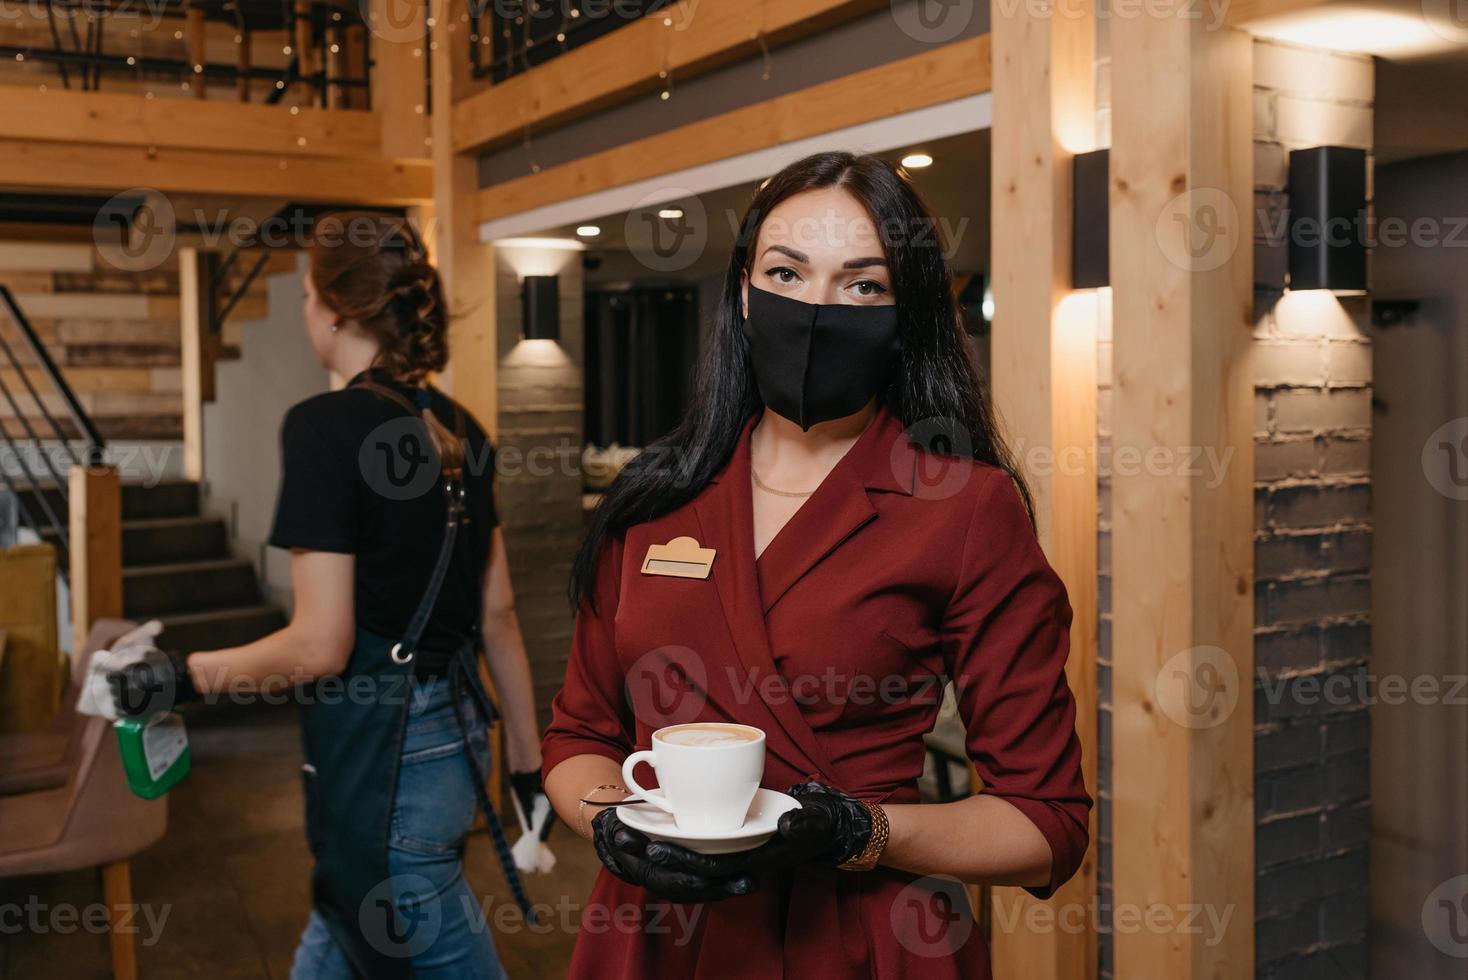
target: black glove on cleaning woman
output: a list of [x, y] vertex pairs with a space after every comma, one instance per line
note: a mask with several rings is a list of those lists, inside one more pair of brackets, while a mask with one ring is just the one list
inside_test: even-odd
[[776, 834], [764, 844], [751, 850], [729, 854], [705, 855], [668, 841], [655, 841], [646, 848], [647, 859], [663, 869], [718, 878], [749, 876], [802, 864], [837, 866], [862, 853], [873, 833], [872, 817], [858, 800], [824, 784], [808, 781], [791, 787], [787, 792], [802, 804], [799, 808], [788, 811], [780, 817]]
[[654, 863], [646, 857], [649, 846], [662, 846], [661, 842], [653, 843], [646, 835], [627, 826], [618, 819], [615, 807], [607, 807], [592, 819], [594, 847], [599, 858], [610, 871], [624, 881], [646, 888], [653, 896], [673, 902], [686, 903], [714, 901], [746, 894], [753, 889], [753, 881], [746, 875], [705, 874], [698, 871]]
[[165, 712], [182, 703], [198, 699], [200, 695], [194, 686], [186, 662], [186, 655], [153, 649], [147, 652], [142, 659], [106, 675], [119, 717], [146, 717]]

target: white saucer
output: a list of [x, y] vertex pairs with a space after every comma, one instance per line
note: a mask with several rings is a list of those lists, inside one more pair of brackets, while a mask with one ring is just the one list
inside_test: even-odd
[[[779, 817], [784, 813], [800, 806], [799, 801], [783, 792], [760, 788], [751, 804], [742, 827], [733, 832], [715, 832], [678, 828], [672, 815], [651, 804], [642, 802], [617, 805], [618, 818], [628, 826], [653, 838], [672, 842], [704, 854], [731, 853], [756, 848], [772, 837], [777, 830]], [[662, 797], [662, 789], [650, 789], [647, 795]]]

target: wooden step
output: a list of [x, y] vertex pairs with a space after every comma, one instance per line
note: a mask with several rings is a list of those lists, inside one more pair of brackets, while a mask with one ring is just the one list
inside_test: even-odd
[[[198, 484], [192, 481], [178, 480], [165, 480], [153, 485], [127, 484], [122, 485], [122, 517], [125, 522], [165, 518], [198, 517], [200, 509]], [[44, 512], [35, 505], [36, 490], [26, 485], [24, 480], [17, 480], [20, 501], [36, 520], [44, 520]], [[61, 492], [54, 485], [42, 484], [41, 491], [56, 514], [64, 519], [67, 512]]]
[[247, 560], [226, 559], [154, 565], [123, 569], [124, 614], [127, 618], [138, 619], [224, 608], [259, 605], [261, 599], [253, 566]]
[[156, 617], [162, 622], [164, 629], [159, 642], [163, 648], [185, 652], [191, 652], [236, 646], [251, 642], [286, 625], [286, 618], [279, 608], [265, 605], [251, 605]]
[[[209, 517], [168, 517], [123, 522], [123, 565], [128, 568], [153, 565], [230, 558], [226, 525], [222, 519]], [[58, 536], [54, 530], [48, 527], [39, 534], [43, 541], [56, 545]]]

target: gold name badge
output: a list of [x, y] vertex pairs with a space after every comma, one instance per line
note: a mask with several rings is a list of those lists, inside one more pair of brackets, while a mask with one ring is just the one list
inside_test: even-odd
[[650, 545], [641, 568], [642, 574], [702, 579], [709, 577], [717, 549], [701, 547], [693, 537], [679, 536], [666, 543]]

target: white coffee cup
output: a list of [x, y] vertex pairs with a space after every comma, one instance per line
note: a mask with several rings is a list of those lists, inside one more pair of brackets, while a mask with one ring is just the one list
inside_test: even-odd
[[[668, 726], [652, 733], [652, 749], [635, 752], [623, 762], [622, 775], [631, 795], [671, 814], [678, 829], [711, 832], [733, 832], [741, 828], [764, 773], [765, 732], [751, 726], [709, 722]], [[662, 796], [652, 795], [637, 783], [632, 773], [639, 762], [649, 763], [656, 771]]]

